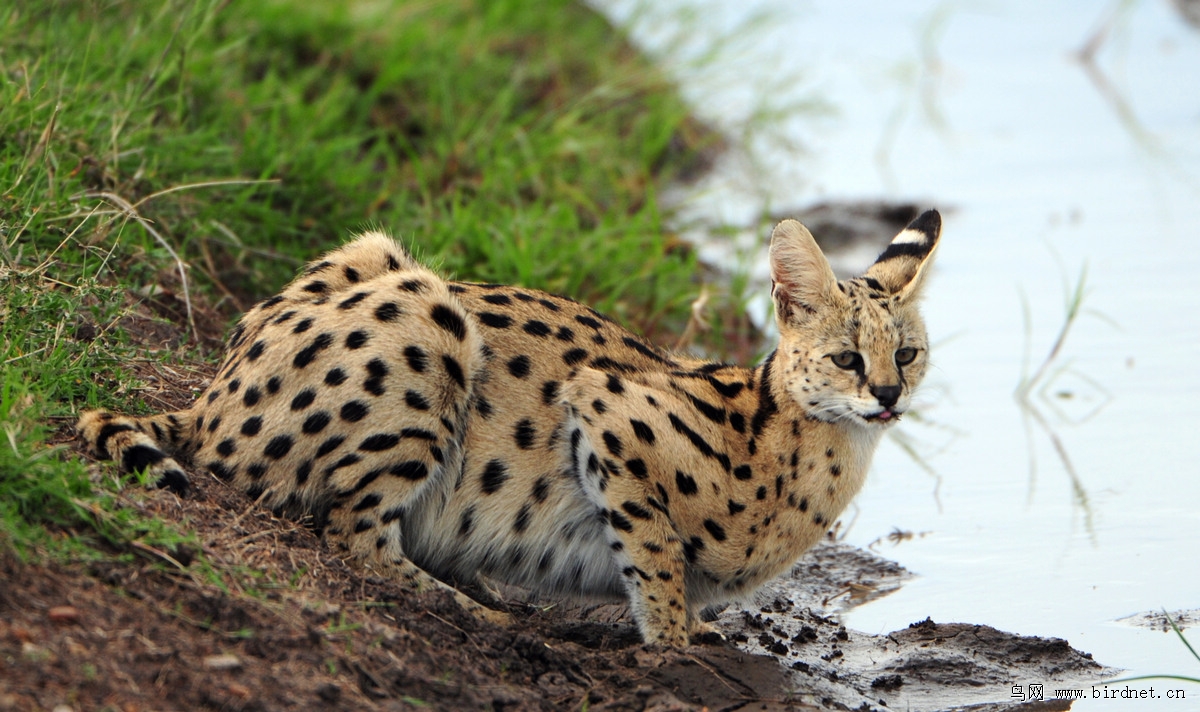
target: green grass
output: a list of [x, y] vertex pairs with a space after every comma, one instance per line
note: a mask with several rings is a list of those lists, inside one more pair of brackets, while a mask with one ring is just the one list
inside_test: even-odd
[[0, 7], [0, 390], [0, 538], [19, 550], [81, 555], [54, 542], [171, 544], [180, 536], [147, 528], [118, 497], [112, 477], [97, 486], [61, 443], [67, 424], [86, 406], [145, 412], [131, 365], [183, 367], [212, 361], [220, 333], [241, 310], [278, 289], [302, 263], [367, 226], [389, 229], [423, 257], [458, 278], [519, 283], [584, 299], [645, 333], [681, 332], [700, 286], [693, 255], [665, 232], [657, 187], [698, 168], [711, 134], [695, 123], [672, 87], [603, 20], [574, 2], [364, 0], [342, 3], [204, 0], [18, 0]]

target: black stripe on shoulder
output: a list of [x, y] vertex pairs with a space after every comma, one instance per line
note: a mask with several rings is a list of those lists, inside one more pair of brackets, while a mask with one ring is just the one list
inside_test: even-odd
[[770, 390], [770, 380], [773, 361], [777, 352], [773, 350], [763, 362], [762, 371], [759, 377], [759, 405], [752, 418], [751, 425], [751, 431], [754, 436], [758, 436], [768, 421], [777, 411], [777, 404]]

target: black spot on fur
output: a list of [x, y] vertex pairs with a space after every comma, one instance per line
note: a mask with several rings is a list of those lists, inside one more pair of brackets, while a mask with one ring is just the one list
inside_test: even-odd
[[638, 439], [647, 444], [654, 444], [655, 440], [655, 434], [649, 425], [639, 420], [631, 419], [630, 423], [634, 432]]
[[601, 329], [601, 322], [598, 321], [590, 317], [582, 315], [576, 315], [574, 318], [578, 323], [596, 330]]
[[377, 452], [393, 448], [398, 445], [401, 439], [398, 433], [378, 433], [367, 437], [362, 441], [358, 447], [359, 451]]
[[343, 405], [340, 412], [341, 418], [349, 422], [356, 422], [360, 421], [368, 415], [370, 411], [369, 407], [364, 403], [360, 401], [350, 401]]
[[394, 302], [385, 302], [376, 307], [374, 314], [375, 318], [380, 321], [385, 323], [393, 321], [402, 313], [399, 305]]
[[254, 343], [246, 353], [246, 358], [250, 361], [255, 361], [261, 356], [265, 349], [265, 343], [262, 339]]
[[451, 356], [443, 354], [442, 357], [443, 366], [448, 376], [456, 383], [459, 388], [465, 388], [466, 385], [464, 372], [458, 361]]
[[619, 377], [614, 374], [608, 374], [606, 385], [607, 390], [615, 394], [620, 394], [624, 393], [624, 387]]
[[532, 496], [536, 502], [543, 502], [547, 499], [549, 490], [549, 483], [545, 477], [539, 477], [535, 482], [532, 491]]
[[400, 434], [402, 438], [408, 438], [424, 440], [433, 442], [437, 442], [437, 436], [433, 433], [427, 430], [421, 428], [407, 427], [402, 429]]
[[412, 390], [407, 390], [404, 397], [407, 405], [415, 410], [424, 411], [429, 410], [430, 406], [429, 402], [420, 394]]
[[338, 310], [347, 310], [352, 308], [368, 296], [368, 292], [360, 291], [341, 301], [337, 306]]
[[434, 323], [452, 335], [460, 342], [465, 339], [467, 331], [466, 323], [452, 308], [443, 304], [437, 304], [431, 308], [430, 316]]
[[560, 385], [558, 381], [545, 381], [542, 387], [542, 401], [544, 405], [551, 406], [557, 402], [559, 397], [559, 389]]
[[391, 467], [388, 471], [391, 475], [412, 481], [418, 481], [428, 477], [428, 467], [421, 461], [412, 460], [399, 463]]
[[646, 520], [650, 519], [652, 515], [649, 510], [632, 501], [625, 501], [621, 506], [624, 511], [634, 518]]
[[629, 519], [619, 512], [612, 510], [609, 514], [609, 520], [613, 527], [622, 531], [631, 532], [633, 531], [633, 526]]
[[483, 312], [478, 315], [479, 320], [485, 325], [492, 328], [503, 329], [509, 328], [512, 325], [513, 321], [509, 316], [490, 312]]
[[262, 426], [262, 416], [254, 416], [247, 419], [241, 425], [240, 431], [243, 436], [250, 437], [257, 435], [260, 431]]
[[688, 496], [697, 494], [698, 488], [696, 481], [693, 477], [681, 471], [677, 470], [675, 475], [677, 488], [681, 494]]
[[215, 461], [207, 464], [206, 467], [212, 474], [222, 481], [229, 482], [236, 476], [236, 468], [231, 468], [220, 462]]
[[333, 342], [333, 334], [326, 332], [319, 335], [307, 346], [297, 352], [293, 360], [293, 367], [300, 369], [305, 367], [315, 360], [321, 351], [329, 347]]
[[307, 460], [301, 462], [299, 467], [296, 467], [296, 486], [304, 485], [308, 479], [308, 475], [312, 475], [312, 460]]
[[531, 518], [531, 511], [528, 504], [524, 504], [519, 510], [514, 521], [513, 530], [517, 533], [523, 533], [527, 528]]
[[733, 473], [736, 479], [741, 480], [749, 480], [753, 478], [753, 473], [750, 465], [744, 464], [734, 468]]
[[405, 347], [403, 354], [410, 369], [417, 373], [424, 373], [428, 364], [427, 354], [419, 347], [414, 345], [410, 345]]
[[569, 366], [573, 366], [578, 363], [584, 361], [589, 355], [587, 351], [581, 348], [574, 348], [563, 353], [562, 358], [564, 363]]
[[714, 521], [707, 518], [704, 522], [704, 528], [708, 529], [708, 533], [719, 542], [724, 542], [725, 538], [725, 527], [723, 527]]
[[635, 458], [626, 461], [625, 465], [628, 471], [634, 476], [639, 479], [647, 479], [648, 475], [647, 467], [642, 459]]
[[228, 438], [221, 441], [216, 448], [216, 452], [223, 457], [228, 457], [236, 452], [237, 448], [236, 443], [233, 439]]
[[486, 302], [495, 305], [507, 305], [511, 304], [511, 298], [504, 294], [495, 293], [485, 295], [482, 299]]
[[418, 279], [411, 279], [403, 282], [398, 285], [398, 289], [412, 293], [421, 293], [425, 291], [427, 287], [425, 283]]
[[509, 373], [517, 378], [524, 378], [528, 376], [531, 368], [531, 363], [529, 358], [524, 355], [519, 355], [508, 361], [507, 366]]
[[293, 333], [298, 334], [303, 333], [309, 330], [315, 321], [311, 317], [307, 317], [296, 323], [296, 324], [293, 328]]
[[485, 419], [489, 418], [492, 414], [493, 410], [490, 402], [480, 395], [475, 397], [475, 407], [477, 412]]
[[545, 337], [551, 334], [552, 332], [549, 326], [544, 322], [537, 320], [528, 320], [523, 326], [523, 330], [530, 335], [541, 337]]
[[531, 420], [526, 418], [519, 421], [514, 428], [514, 439], [518, 447], [525, 450], [534, 448], [536, 437], [536, 430]]
[[320, 458], [331, 453], [339, 447], [346, 440], [345, 436], [336, 435], [327, 439], [319, 446], [315, 456], [316, 458]]
[[319, 433], [328, 425], [332, 418], [328, 412], [324, 411], [318, 411], [307, 417], [302, 426], [302, 431], [304, 434], [311, 435]]
[[602, 436], [602, 438], [609, 452], [615, 457], [620, 457], [622, 453], [623, 445], [619, 437], [610, 431], [605, 431]]
[[261, 390], [257, 386], [252, 386], [247, 388], [243, 396], [243, 402], [246, 407], [252, 407], [258, 404], [262, 396]]
[[365, 367], [368, 373], [368, 378], [364, 381], [363, 386], [364, 390], [372, 395], [377, 396], [383, 395], [386, 391], [383, 381], [390, 371], [386, 363], [382, 359], [376, 358], [370, 361]]
[[286, 456], [292, 447], [293, 443], [293, 438], [289, 435], [284, 434], [272, 438], [264, 449], [263, 453], [266, 457], [277, 460]]
[[509, 475], [506, 465], [501, 460], [493, 459], [488, 462], [481, 476], [481, 481], [482, 491], [486, 494], [492, 494], [499, 490], [508, 479]]
[[728, 505], [729, 515], [735, 515], [746, 509], [746, 505], [729, 498], [727, 505]]
[[356, 330], [347, 335], [345, 342], [346, 348], [353, 350], [363, 347], [369, 340], [369, 335], [366, 331], [360, 330]]
[[325, 385], [336, 386], [340, 385], [346, 381], [348, 377], [341, 367], [336, 367], [329, 370], [326, 374], [324, 380]]
[[316, 393], [314, 389], [309, 388], [301, 391], [295, 396], [291, 402], [290, 407], [291, 411], [298, 411], [303, 410], [309, 406], [315, 401]]

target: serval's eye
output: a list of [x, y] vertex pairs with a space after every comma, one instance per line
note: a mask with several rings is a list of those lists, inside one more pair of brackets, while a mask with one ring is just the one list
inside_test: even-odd
[[910, 347], [904, 347], [895, 351], [895, 360], [896, 364], [902, 366], [907, 365], [914, 361], [917, 355], [917, 349]]
[[856, 370], [860, 369], [863, 363], [861, 355], [853, 351], [845, 351], [831, 356], [833, 363], [840, 368], [850, 370]]

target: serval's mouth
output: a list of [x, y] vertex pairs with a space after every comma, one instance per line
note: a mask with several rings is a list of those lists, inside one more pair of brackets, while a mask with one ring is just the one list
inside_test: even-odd
[[903, 413], [902, 411], [898, 411], [885, 408], [875, 413], [865, 415], [861, 416], [865, 421], [869, 422], [878, 423], [882, 425], [889, 425], [899, 420]]

